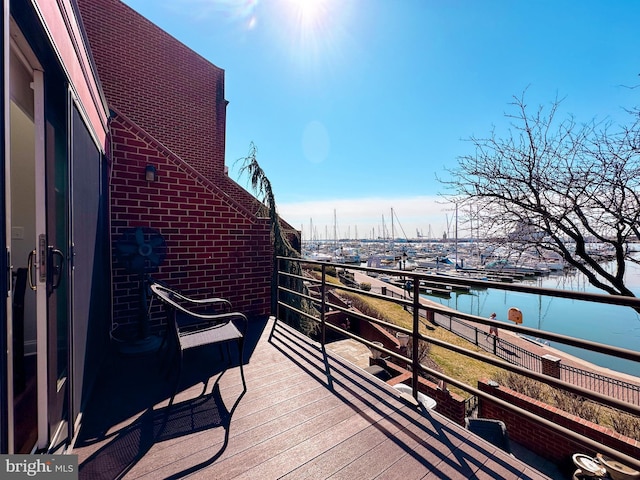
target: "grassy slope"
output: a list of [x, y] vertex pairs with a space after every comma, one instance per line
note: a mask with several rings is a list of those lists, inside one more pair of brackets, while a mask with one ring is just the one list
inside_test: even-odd
[[[441, 367], [443, 373], [472, 386], [476, 386], [478, 378], [493, 378], [500, 369], [437, 346], [432, 346], [429, 355], [434, 362]], [[353, 298], [357, 297], [358, 301], [364, 302], [372, 309], [382, 314], [383, 318], [389, 322], [408, 329], [412, 328], [413, 318], [412, 314], [406, 311], [399, 305], [383, 300], [345, 292], [341, 292], [342, 296]], [[421, 326], [421, 333], [434, 338], [475, 351], [483, 351], [471, 343], [441, 327], [435, 326]], [[468, 393], [452, 388], [458, 394], [468, 397]]]

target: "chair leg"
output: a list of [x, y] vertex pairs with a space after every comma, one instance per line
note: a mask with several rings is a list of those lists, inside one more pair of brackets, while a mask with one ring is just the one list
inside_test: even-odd
[[[175, 359], [176, 353], [173, 349], [175, 342], [175, 348], [180, 349], [179, 344], [170, 338], [168, 339], [169, 335], [165, 334], [160, 347], [156, 353], [159, 355], [164, 354], [160, 357], [160, 370], [165, 372], [166, 378], [170, 375], [173, 363]], [[167, 351], [163, 353], [163, 349], [166, 347]]]
[[244, 359], [244, 339], [240, 339], [238, 342], [239, 358], [239, 363], [241, 376], [243, 387], [243, 392], [246, 392], [247, 389], [246, 384], [243, 367]]
[[169, 408], [174, 402], [176, 394], [177, 395], [180, 384], [181, 376], [182, 378], [183, 356], [183, 351], [181, 348], [179, 351], [178, 369], [178, 373], [177, 377], [172, 396], [169, 403]]
[[[243, 339], [238, 339], [238, 346], [239, 364], [241, 376], [243, 386], [243, 390], [245, 393], [247, 389], [246, 384], [243, 367], [244, 349], [244, 344]], [[233, 364], [232, 363], [232, 358], [229, 344], [230, 342], [226, 342], [227, 358], [229, 365]]]
[[160, 369], [165, 371], [165, 377], [168, 379], [170, 376], [172, 369], [172, 365], [174, 362], [176, 357], [178, 357], [178, 352], [173, 351], [169, 353], [161, 360], [161, 364]]

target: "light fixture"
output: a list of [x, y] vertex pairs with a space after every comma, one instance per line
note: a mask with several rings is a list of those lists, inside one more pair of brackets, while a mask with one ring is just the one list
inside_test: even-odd
[[155, 166], [151, 165], [147, 165], [145, 169], [145, 180], [149, 182], [157, 181], [156, 180], [156, 170]]

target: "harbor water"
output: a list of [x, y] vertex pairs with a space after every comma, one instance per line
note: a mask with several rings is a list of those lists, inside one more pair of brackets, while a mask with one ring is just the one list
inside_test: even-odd
[[[497, 312], [497, 319], [507, 322], [507, 312], [512, 306], [521, 309], [523, 316], [523, 326], [571, 336], [637, 351], [640, 347], [640, 315], [629, 307], [616, 306], [559, 298], [490, 289], [473, 290], [469, 293], [452, 293], [450, 299], [424, 295], [424, 297], [465, 313], [488, 317], [493, 312]], [[625, 360], [553, 342], [544, 342], [552, 347], [597, 365], [614, 370], [640, 377], [640, 363]], [[594, 293], [604, 293], [588, 283], [582, 274], [575, 272], [538, 277], [526, 284], [543, 287]], [[630, 263], [625, 277], [629, 288], [640, 297], [640, 266]]]

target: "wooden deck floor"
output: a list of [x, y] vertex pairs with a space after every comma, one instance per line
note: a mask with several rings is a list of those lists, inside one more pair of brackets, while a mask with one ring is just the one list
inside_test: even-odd
[[167, 408], [175, 374], [161, 370], [161, 357], [114, 357], [105, 368], [83, 419], [83, 426], [72, 453], [79, 454], [80, 479], [161, 479], [186, 477], [208, 479], [304, 479], [394, 479], [444, 478], [457, 479], [542, 479], [547, 477], [475, 436], [436, 413], [422, 413], [403, 401], [395, 390], [339, 357], [324, 354], [319, 346], [280, 323], [273, 330], [273, 320], [251, 323], [245, 354], [246, 391], [243, 395], [238, 366], [230, 368], [205, 396], [201, 395], [203, 381], [216, 374], [222, 362], [219, 352], [202, 350], [185, 359], [185, 374], [174, 406]]

